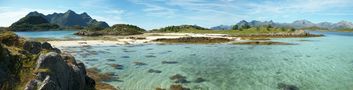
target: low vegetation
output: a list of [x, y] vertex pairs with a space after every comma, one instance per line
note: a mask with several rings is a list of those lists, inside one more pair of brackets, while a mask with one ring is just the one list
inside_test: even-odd
[[206, 28], [205, 28], [195, 25], [182, 25], [178, 26], [170, 26], [158, 29], [154, 29], [149, 32], [161, 32], [168, 33], [177, 32], [181, 32], [189, 30], [210, 30]]
[[100, 28], [97, 28], [93, 27], [87, 28], [84, 30], [78, 31], [80, 32], [75, 33], [76, 35], [91, 36], [109, 35], [135, 35], [142, 34], [146, 31], [145, 30], [139, 27], [133, 25], [125, 24], [116, 24], [109, 28], [104, 29]]
[[[13, 33], [11, 32], [4, 31], [0, 31], [0, 59], [1, 57], [0, 64], [0, 72], [6, 73], [8, 75], [2, 74], [1, 73], [0, 82], [0, 89], [3, 90], [24, 89], [25, 84], [34, 77], [32, 73], [34, 72], [33, 68], [34, 69], [36, 64], [36, 60], [38, 56], [39, 55], [33, 54], [22, 54], [21, 51], [23, 50], [22, 48], [24, 44], [24, 40]], [[11, 55], [6, 55], [9, 54]]]
[[[246, 26], [234, 26], [234, 28], [239, 28], [235, 30], [212, 30], [204, 29], [186, 28], [179, 28], [179, 30], [173, 30], [176, 31], [178, 33], [189, 33], [208, 34], [226, 34], [230, 36], [239, 37], [311, 37], [322, 36], [320, 35], [316, 35], [310, 34], [302, 30], [297, 30], [293, 28], [287, 27], [273, 27], [269, 25], [266, 25], [262, 26], [258, 26], [254, 27]], [[164, 33], [164, 31], [156, 30], [150, 32], [157, 32]], [[162, 28], [161, 30], [163, 30]]]

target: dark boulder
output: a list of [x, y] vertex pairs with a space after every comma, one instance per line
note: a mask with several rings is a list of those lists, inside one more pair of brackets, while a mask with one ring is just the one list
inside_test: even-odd
[[41, 51], [42, 47], [42, 44], [39, 42], [30, 41], [26, 41], [24, 44], [23, 49], [27, 51], [32, 54], [37, 54]]
[[45, 49], [50, 50], [54, 48], [51, 46], [52, 45], [47, 42], [45, 42], [42, 44], [42, 48]]
[[[77, 63], [75, 59], [71, 55], [67, 54], [61, 54], [54, 52], [48, 52], [50, 53], [40, 55], [37, 61], [37, 65], [35, 69], [36, 73], [36, 79], [33, 79], [42, 82], [38, 84], [38, 89], [41, 90], [87, 90], [87, 88], [94, 88], [95, 82], [94, 84], [94, 80], [90, 79], [86, 74], [85, 66], [81, 63]], [[29, 84], [28, 88], [33, 87], [31, 86], [34, 86]]]

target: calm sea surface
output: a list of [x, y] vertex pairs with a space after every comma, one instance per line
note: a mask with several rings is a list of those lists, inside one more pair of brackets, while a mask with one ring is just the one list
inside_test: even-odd
[[62, 31], [45, 31], [29, 32], [14, 32], [20, 36], [27, 38], [49, 38], [58, 39], [73, 38], [79, 38], [79, 37], [74, 35], [75, 32], [78, 32], [74, 30], [64, 30]]
[[[274, 41], [279, 41], [299, 44], [297, 45], [275, 45], [269, 46], [247, 45], [217, 44], [200, 45], [186, 44], [161, 45], [155, 44], [129, 45], [104, 46], [84, 47], [58, 47], [71, 53], [79, 60], [85, 63], [88, 68], [97, 68], [103, 73], [108, 73], [113, 74], [119, 78], [106, 82], [118, 87], [123, 90], [153, 90], [157, 87], [167, 88], [176, 82], [169, 78], [177, 73], [186, 77], [187, 82], [181, 84], [193, 90], [278, 90], [279, 85], [283, 84], [295, 86], [302, 90], [353, 90], [353, 33], [324, 33], [326, 37], [310, 38], [302, 38], [274, 39]], [[43, 35], [47, 33], [29, 34], [18, 32], [19, 35], [35, 37], [39, 34], [43, 37], [48, 37], [59, 38], [67, 36], [69, 32], [50, 32], [49, 36]], [[117, 69], [111, 66], [111, 64], [118, 64], [123, 65], [123, 69]], [[152, 73], [148, 72], [150, 69], [162, 71], [159, 73]], [[194, 82], [198, 78], [204, 78], [205, 82]], [[141, 62], [146, 65], [135, 65], [134, 62]], [[174, 63], [165, 64], [164, 61], [173, 61]]]

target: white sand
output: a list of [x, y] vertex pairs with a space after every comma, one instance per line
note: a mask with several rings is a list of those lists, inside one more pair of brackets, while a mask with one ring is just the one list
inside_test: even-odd
[[[225, 38], [237, 40], [240, 38], [230, 37], [229, 37], [225, 34], [202, 34], [184, 33], [151, 33], [147, 34], [134, 36], [133, 37], [143, 37], [146, 39], [125, 39], [107, 40], [82, 40], [64, 41], [47, 41], [54, 47], [58, 47], [77, 46], [109, 46], [116, 45], [133, 44], [152, 43], [154, 43], [153, 40], [164, 38], [173, 38], [190, 37], [204, 37], [221, 38]], [[158, 36], [149, 36], [152, 34], [158, 34]], [[125, 36], [127, 37], [131, 37], [132, 36]]]

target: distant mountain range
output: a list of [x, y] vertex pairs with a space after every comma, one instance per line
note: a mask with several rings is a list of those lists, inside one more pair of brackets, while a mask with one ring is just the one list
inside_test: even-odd
[[[243, 25], [248, 25], [252, 27], [262, 26], [269, 25], [273, 26], [274, 27], [291, 27], [299, 29], [317, 29], [334, 30], [349, 29], [353, 29], [353, 23], [351, 22], [346, 21], [342, 21], [337, 23], [323, 22], [319, 23], [313, 23], [307, 20], [298, 20], [291, 23], [276, 23], [272, 21], [257, 21], [255, 20], [248, 22], [244, 20], [242, 20], [236, 24], [234, 24], [239, 26], [237, 27], [245, 26]], [[221, 25], [219, 26], [212, 27], [209, 29], [218, 30], [227, 30], [232, 29], [232, 27], [235, 25]]]
[[80, 28], [89, 27], [91, 26], [94, 27], [106, 28], [110, 26], [105, 22], [101, 21], [97, 21], [96, 19], [92, 19], [87, 13], [78, 14], [71, 10], [66, 11], [68, 12], [62, 13], [56, 13], [45, 15], [36, 11], [32, 12], [31, 12], [24, 17], [25, 18], [37, 16], [35, 17], [42, 17], [47, 20], [50, 24], [56, 24], [62, 28], [73, 27], [82, 27]]

